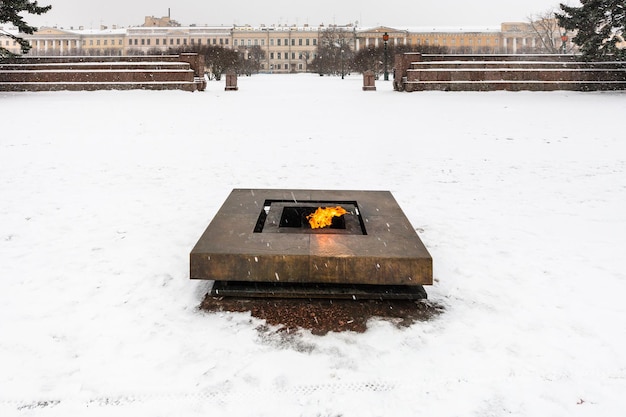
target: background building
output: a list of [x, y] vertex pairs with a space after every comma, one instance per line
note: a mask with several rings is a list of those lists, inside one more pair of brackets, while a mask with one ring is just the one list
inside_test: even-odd
[[[403, 45], [411, 47], [428, 46], [444, 47], [450, 53], [555, 53], [546, 47], [546, 36], [553, 43], [561, 45], [561, 30], [556, 26], [547, 35], [530, 23], [503, 23], [497, 28], [416, 28], [397, 29], [392, 27], [359, 28], [352, 25], [308, 26], [283, 25], [259, 26], [183, 26], [169, 17], [158, 18], [147, 16], [142, 26], [119, 28], [102, 26], [98, 29], [69, 29], [42, 27], [34, 35], [21, 35], [33, 45], [29, 55], [127, 55], [165, 53], [169, 51], [205, 45], [218, 46], [235, 50], [246, 57], [253, 53], [262, 51], [263, 58], [260, 63], [260, 70], [264, 72], [306, 72], [318, 53], [318, 46], [333, 45], [353, 51], [382, 45], [384, 32], [389, 35], [389, 46]], [[0, 37], [3, 47], [14, 53], [19, 53], [19, 45], [12, 40]]]

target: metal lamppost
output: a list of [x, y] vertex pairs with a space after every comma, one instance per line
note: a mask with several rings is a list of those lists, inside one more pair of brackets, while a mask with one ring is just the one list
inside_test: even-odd
[[388, 65], [388, 50], [387, 48], [388, 44], [389, 36], [387, 32], [385, 32], [382, 37], [384, 42], [384, 80], [387, 81], [389, 80]]
[[341, 78], [344, 79], [344, 51], [343, 47], [340, 51], [341, 55]]
[[566, 54], [566, 45], [568, 38], [568, 37], [565, 31], [561, 36], [562, 46], [562, 53], [565, 54]]

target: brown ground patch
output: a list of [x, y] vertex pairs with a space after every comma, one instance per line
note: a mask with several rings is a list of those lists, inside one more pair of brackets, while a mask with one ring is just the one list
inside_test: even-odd
[[310, 330], [313, 334], [322, 335], [331, 331], [338, 332], [347, 331], [364, 332], [367, 327], [367, 322], [370, 318], [377, 317], [390, 320], [398, 326], [408, 326], [417, 321], [424, 321], [432, 318], [442, 313], [444, 308], [426, 300], [413, 301], [409, 300], [354, 300], [258, 298], [215, 297], [208, 293], [199, 308], [209, 312], [250, 312], [252, 316], [266, 321], [268, 325], [280, 326], [282, 330], [291, 331], [301, 328]]

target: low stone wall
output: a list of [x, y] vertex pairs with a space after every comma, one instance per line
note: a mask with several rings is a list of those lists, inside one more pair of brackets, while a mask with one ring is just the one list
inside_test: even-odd
[[586, 91], [626, 89], [626, 62], [578, 62], [573, 55], [423, 55], [415, 53], [396, 55], [395, 66], [394, 89], [398, 91], [415, 91], [434, 90], [457, 91], [529, 90], [534, 91], [570, 90]]
[[206, 84], [201, 57], [196, 54], [183, 54], [174, 56], [100, 57], [22, 57], [0, 60], [0, 91], [29, 91], [74, 90], [126, 89], [151, 89], [155, 90], [172, 89], [180, 89], [188, 91], [205, 90]]

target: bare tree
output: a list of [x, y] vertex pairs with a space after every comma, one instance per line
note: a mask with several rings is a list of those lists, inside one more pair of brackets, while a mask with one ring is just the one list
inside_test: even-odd
[[350, 72], [350, 64], [353, 60], [355, 45], [355, 33], [354, 28], [348, 27], [329, 26], [321, 32], [316, 55], [311, 64], [311, 69], [318, 72], [321, 75], [325, 74], [342, 76]]
[[265, 58], [265, 52], [260, 46], [256, 45], [247, 47], [244, 51], [239, 51], [239, 61], [237, 67], [237, 73], [244, 74], [249, 76], [254, 73], [258, 73], [261, 67], [261, 63]]
[[[564, 40], [561, 38], [567, 35], [565, 30], [560, 27], [556, 18], [554, 9], [550, 9], [543, 12], [531, 15], [528, 18], [530, 28], [535, 37], [536, 43], [532, 51], [527, 52], [554, 54], [571, 53], [575, 46], [572, 42], [567, 42], [570, 37]], [[562, 46], [565, 42], [565, 48]]]

